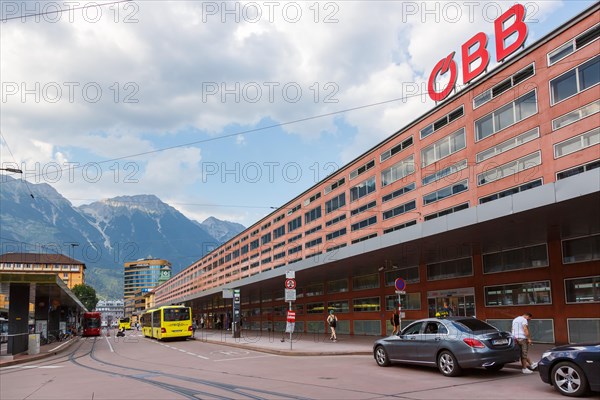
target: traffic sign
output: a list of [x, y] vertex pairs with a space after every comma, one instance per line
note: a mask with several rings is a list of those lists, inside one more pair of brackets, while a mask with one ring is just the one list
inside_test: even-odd
[[285, 280], [285, 287], [288, 289], [295, 289], [296, 287], [296, 283], [295, 279], [290, 279], [292, 278]]
[[295, 322], [295, 319], [296, 315], [295, 311], [288, 311], [287, 314], [287, 322]]
[[296, 289], [287, 289], [286, 287], [285, 292], [285, 301], [287, 302], [292, 301], [296, 301]]
[[406, 285], [405, 281], [401, 278], [397, 278], [395, 281], [395, 287], [397, 291], [404, 291], [406, 287]]

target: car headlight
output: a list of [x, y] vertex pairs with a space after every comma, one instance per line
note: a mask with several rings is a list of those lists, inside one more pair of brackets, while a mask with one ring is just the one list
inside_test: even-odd
[[544, 358], [548, 357], [553, 353], [549, 351], [547, 351], [542, 354], [542, 358]]

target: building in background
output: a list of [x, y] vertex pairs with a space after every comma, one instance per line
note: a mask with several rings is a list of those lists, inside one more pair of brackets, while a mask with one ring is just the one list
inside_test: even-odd
[[29, 273], [33, 274], [50, 273], [57, 275], [71, 290], [76, 285], [85, 283], [85, 263], [61, 254], [43, 253], [5, 253], [0, 256], [0, 273]]
[[134, 298], [137, 290], [141, 293], [145, 293], [157, 286], [160, 283], [167, 281], [171, 276], [171, 263], [163, 259], [157, 259], [149, 257], [144, 259], [124, 263], [124, 298], [127, 312], [127, 301]]
[[[284, 284], [286, 271], [294, 272], [295, 302], [295, 331], [322, 335], [328, 311], [334, 310], [340, 319], [337, 332], [358, 335], [383, 335], [391, 331], [390, 313], [401, 306], [402, 324], [443, 312], [460, 316], [475, 316], [509, 332], [512, 319], [526, 311], [534, 314], [530, 327], [535, 341], [549, 343], [600, 342], [600, 96], [600, 6], [599, 2], [537, 41], [508, 57], [494, 56], [503, 62], [457, 92], [451, 85], [434, 108], [412, 121], [399, 121], [404, 127], [304, 192], [292, 196], [290, 201], [155, 289], [157, 306], [184, 302], [211, 321], [225, 320], [233, 308], [223, 294], [226, 289], [239, 288], [243, 328], [279, 332], [286, 328], [287, 295]], [[456, 71], [448, 60], [434, 68]], [[453, 55], [458, 49], [444, 49], [440, 53]], [[396, 295], [397, 282], [403, 282], [401, 293]], [[480, 60], [481, 74], [488, 64]], [[495, 23], [496, 28], [513, 23]]]
[[113, 327], [118, 325], [118, 320], [124, 316], [124, 300], [100, 300], [96, 306], [95, 311], [102, 313], [102, 317], [103, 325], [105, 322], [108, 327]]

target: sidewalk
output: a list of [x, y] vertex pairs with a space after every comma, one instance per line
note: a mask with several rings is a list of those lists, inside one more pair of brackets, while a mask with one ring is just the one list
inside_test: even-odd
[[[290, 347], [289, 334], [284, 335], [282, 343], [282, 332], [276, 332], [242, 331], [242, 338], [233, 338], [230, 331], [206, 330], [197, 330], [194, 339], [200, 346], [202, 342], [219, 344], [256, 351], [287, 356], [322, 356], [345, 355], [372, 355], [372, 348], [374, 341], [380, 338], [379, 336], [366, 336], [338, 335], [337, 343], [331, 342], [328, 335], [322, 334], [294, 334], [292, 343]], [[76, 337], [65, 342], [46, 345], [40, 347], [40, 353], [36, 355], [20, 354], [14, 356], [12, 360], [0, 356], [0, 368], [12, 365], [35, 361], [61, 352], [68, 348], [80, 338]], [[530, 358], [534, 361], [539, 361], [543, 352], [553, 347], [553, 344], [534, 344], [530, 350]], [[507, 365], [507, 368], [521, 369], [519, 362]], [[136, 335], [141, 332], [129, 331], [126, 335]]]

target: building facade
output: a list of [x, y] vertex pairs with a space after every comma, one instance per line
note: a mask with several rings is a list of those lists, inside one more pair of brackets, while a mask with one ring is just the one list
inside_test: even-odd
[[[205, 315], [208, 321], [227, 318], [232, 306], [222, 295], [223, 288], [241, 288], [242, 326], [262, 330], [284, 330], [287, 305], [284, 294], [284, 272], [296, 272], [296, 332], [323, 333], [327, 311], [334, 309], [339, 317], [338, 332], [378, 336], [390, 331], [389, 316], [400, 305], [404, 322], [435, 315], [444, 308], [456, 315], [475, 316], [508, 331], [512, 319], [526, 311], [533, 313], [532, 329], [536, 342], [561, 343], [600, 340], [600, 114], [600, 24], [598, 18], [598, 3], [518, 53], [334, 173], [193, 264], [154, 291], [157, 305], [185, 302], [193, 307], [195, 315]], [[399, 277], [406, 283], [405, 293], [399, 299], [394, 284]]]
[[134, 299], [136, 291], [144, 293], [157, 286], [158, 284], [167, 280], [171, 277], [171, 265], [167, 260], [151, 258], [146, 258], [124, 263], [124, 299], [127, 306], [127, 299]]
[[118, 320], [124, 316], [124, 300], [99, 300], [96, 306], [95, 311], [102, 313], [102, 317], [103, 325], [105, 322], [108, 327], [113, 327], [118, 325]]
[[71, 290], [76, 285], [85, 283], [85, 263], [61, 254], [39, 253], [5, 253], [0, 256], [0, 273], [29, 273], [33, 274], [46, 273], [56, 274]]

